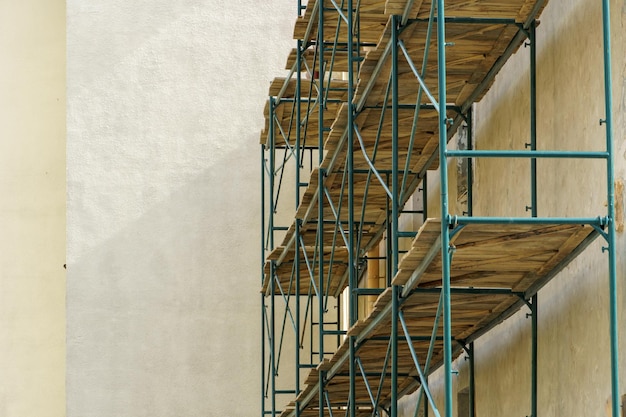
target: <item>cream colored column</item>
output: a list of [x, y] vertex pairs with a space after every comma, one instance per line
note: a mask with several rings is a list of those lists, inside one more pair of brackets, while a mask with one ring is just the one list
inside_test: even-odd
[[0, 417], [61, 417], [65, 415], [65, 129], [65, 2], [61, 0], [0, 1], [0, 297]]

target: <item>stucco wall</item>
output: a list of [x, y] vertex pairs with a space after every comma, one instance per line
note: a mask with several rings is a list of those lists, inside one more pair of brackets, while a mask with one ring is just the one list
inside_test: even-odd
[[296, 3], [280, 1], [252, 1], [220, 2], [213, 0], [173, 1], [98, 1], [72, 0], [67, 2], [68, 30], [68, 139], [68, 336], [68, 417], [246, 416], [258, 414], [260, 398], [259, 264], [260, 260], [260, 150], [257, 139], [263, 124], [263, 107], [271, 78], [281, 74], [290, 48]]
[[0, 3], [0, 119], [0, 234], [0, 370], [2, 381], [0, 385], [0, 415], [8, 417], [60, 417], [64, 415], [65, 402], [65, 246], [65, 9], [63, 1], [24, 0]]
[[[538, 413], [547, 416], [605, 416], [610, 391], [607, 255], [601, 252], [603, 242], [599, 239], [539, 293], [538, 377], [539, 381]], [[605, 150], [605, 131], [598, 121], [604, 118], [602, 59], [601, 12], [600, 2], [587, 1], [551, 0], [542, 15], [538, 30], [537, 84], [538, 98], [538, 149]], [[476, 342], [476, 415], [483, 417], [510, 415], [530, 415], [531, 323], [524, 309]], [[529, 137], [528, 49], [522, 49], [507, 63], [490, 91], [476, 108], [476, 147], [483, 149], [523, 149]], [[606, 213], [606, 172], [602, 161], [543, 160], [538, 162], [538, 211], [540, 216], [597, 216]], [[529, 161], [482, 160], [475, 164], [474, 215], [528, 216], [525, 207], [530, 203]], [[626, 175], [626, 2], [614, 0], [612, 4], [612, 24], [616, 179], [623, 181]], [[626, 359], [624, 355], [626, 319], [626, 235], [619, 232], [617, 241], [622, 393], [626, 392]], [[461, 372], [454, 380], [454, 393], [468, 386], [468, 362], [461, 358], [454, 365]], [[440, 369], [432, 378], [432, 386], [441, 408], [442, 374]], [[412, 398], [403, 402], [404, 415], [413, 415]], [[433, 186], [432, 200], [437, 204], [438, 190]]]

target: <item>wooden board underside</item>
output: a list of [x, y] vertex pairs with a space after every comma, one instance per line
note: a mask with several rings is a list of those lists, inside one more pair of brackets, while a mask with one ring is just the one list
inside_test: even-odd
[[[363, 244], [373, 246], [382, 236], [387, 207], [390, 176], [365, 174], [372, 164], [381, 172], [389, 172], [392, 163], [390, 101], [385, 101], [392, 61], [382, 53], [390, 41], [389, 15], [405, 8], [407, 2], [396, 0], [382, 1], [368, 0], [360, 2], [359, 7], [366, 21], [372, 23], [375, 14], [382, 23], [374, 30], [366, 22], [361, 30], [371, 30], [369, 37], [376, 38], [377, 46], [369, 48], [360, 69], [356, 91], [356, 102], [365, 94], [366, 107], [360, 111], [355, 120], [358, 131], [354, 145], [354, 218]], [[447, 38], [455, 46], [448, 48], [447, 57], [449, 95], [458, 104], [462, 104], [474, 91], [510, 43], [518, 29], [515, 24], [467, 23], [447, 25]], [[329, 131], [325, 141], [322, 166], [327, 172], [323, 182], [329, 196], [321, 199], [324, 206], [324, 221], [328, 223], [339, 218], [337, 224], [325, 227], [324, 244], [336, 242], [337, 229], [346, 229], [348, 217], [346, 165], [347, 145], [345, 138], [348, 118], [345, 100], [347, 85], [346, 80], [330, 80], [331, 98], [338, 100], [328, 104], [325, 114], [335, 116], [326, 119], [324, 128]], [[400, 169], [407, 169], [405, 195], [410, 195], [418, 186], [423, 172], [438, 167], [438, 116], [436, 111], [421, 109], [415, 125], [416, 110], [404, 108], [399, 110], [398, 139], [399, 145], [398, 160]], [[536, 2], [530, 0], [504, 1], [447, 1], [446, 8], [449, 17], [504, 18], [519, 22], [526, 21]], [[427, 37], [427, 23], [422, 21], [414, 21], [403, 30], [400, 36], [414, 65], [419, 68], [423, 60], [427, 58], [426, 72], [423, 78], [431, 93], [437, 96], [436, 57], [436, 36], [431, 41], [430, 54], [424, 58], [424, 47]], [[318, 217], [318, 170], [314, 169], [295, 216], [303, 222], [302, 234], [307, 245], [315, 245]], [[424, 93], [419, 101], [417, 95], [419, 84], [403, 55], [400, 60], [399, 100], [401, 104], [428, 104], [428, 99]], [[279, 140], [292, 147], [296, 121], [293, 103], [284, 103], [276, 107], [277, 132], [292, 132], [289, 138], [279, 136]], [[317, 103], [313, 102], [301, 107], [300, 119], [308, 118], [308, 126], [303, 131], [303, 145], [317, 147], [318, 122], [315, 116]], [[282, 97], [293, 98], [296, 94], [295, 79], [276, 78], [270, 88], [270, 96], [283, 91]], [[414, 1], [409, 18], [426, 19], [431, 6], [430, 1]], [[319, 80], [302, 79], [301, 91], [304, 96], [311, 92], [310, 99], [316, 99]], [[269, 109], [266, 104], [266, 125], [260, 141], [267, 143]], [[305, 15], [298, 24], [312, 17], [311, 8], [315, 2], [310, 2]], [[286, 247], [295, 229], [293, 224], [282, 243]], [[310, 61], [320, 60], [308, 49], [304, 58]], [[383, 66], [371, 85], [373, 69]], [[465, 277], [454, 277], [461, 280], [473, 277], [469, 275]], [[325, 7], [332, 8], [332, 4], [325, 1]], [[432, 30], [436, 32], [436, 22]], [[544, 5], [538, 7], [539, 13]]]
[[[523, 291], [569, 261], [569, 256], [590, 237], [598, 233], [589, 225], [539, 225], [487, 224], [466, 226], [452, 238], [452, 244], [456, 248], [451, 267], [453, 293], [451, 297], [452, 319], [452, 335], [455, 340], [465, 340], [497, 320], [499, 316], [517, 303]], [[440, 300], [441, 272], [440, 257], [436, 256], [427, 266], [421, 280], [415, 281], [414, 292], [403, 301], [401, 307], [420, 365], [423, 370]], [[378, 388], [378, 379], [371, 376], [383, 373], [391, 329], [390, 314], [391, 290], [387, 289], [376, 301], [373, 313], [361, 320], [349, 331], [349, 335], [364, 338], [357, 353], [372, 386]], [[413, 272], [425, 258], [427, 251], [437, 240], [441, 225], [440, 219], [429, 219], [422, 227], [411, 248], [400, 262], [401, 269], [392, 282], [398, 286], [406, 283], [407, 271]], [[349, 372], [349, 364], [345, 359], [348, 343], [344, 342], [323, 366], [326, 370], [339, 363], [343, 363], [327, 388], [331, 401], [345, 402], [349, 388], [349, 378], [344, 376]], [[402, 330], [399, 345], [400, 390], [415, 388], [416, 370]], [[359, 374], [356, 397], [359, 403], [365, 403], [370, 398]], [[442, 360], [443, 340], [437, 340], [434, 344], [432, 365]], [[382, 388], [382, 402], [390, 397], [390, 387], [387, 381]], [[313, 370], [305, 392], [315, 384], [318, 370]], [[440, 338], [444, 335], [441, 322], [435, 334]], [[454, 282], [454, 277], [468, 275], [472, 277]], [[363, 333], [378, 319], [378, 324]], [[500, 290], [511, 290], [507, 294]], [[468, 292], [471, 287], [476, 293]], [[438, 280], [431, 280], [436, 274]]]

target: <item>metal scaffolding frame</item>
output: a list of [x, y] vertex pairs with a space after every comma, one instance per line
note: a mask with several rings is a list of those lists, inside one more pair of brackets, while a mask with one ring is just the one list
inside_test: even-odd
[[[261, 416], [398, 416], [398, 399], [418, 388], [415, 416], [422, 405], [425, 414], [441, 415], [429, 388], [428, 377], [437, 367], [444, 367], [444, 416], [452, 417], [452, 362], [464, 351], [470, 359], [470, 413], [474, 416], [474, 341], [524, 306], [529, 309], [532, 322], [530, 416], [537, 417], [537, 292], [599, 235], [606, 243], [610, 294], [611, 380], [613, 417], [619, 417], [617, 306], [609, 0], [602, 0], [604, 53], [605, 107], [606, 150], [599, 151], [538, 150], [536, 120], [536, 19], [547, 1], [536, 1], [524, 20], [453, 15], [447, 18], [445, 0], [431, 0], [428, 16], [410, 17], [414, 4], [409, 0], [394, 14], [375, 16], [373, 2], [348, 0], [312, 0], [305, 6], [298, 0], [297, 45], [289, 60], [289, 76], [273, 83], [266, 109], [266, 127], [261, 140], [262, 215], [261, 236], [261, 335]], [[521, 291], [502, 288], [458, 287], [451, 284], [451, 267], [456, 250], [451, 241], [461, 230], [474, 225], [562, 226], [587, 225], [592, 232], [564, 259], [542, 277]], [[530, 139], [525, 150], [475, 150], [472, 145], [472, 105], [482, 97], [506, 61], [526, 39], [530, 47]], [[538, 216], [536, 160], [557, 158], [598, 159], [606, 162], [608, 212], [595, 218], [543, 217]], [[472, 214], [472, 161], [477, 158], [524, 158], [530, 161], [530, 217], [477, 217]], [[450, 103], [446, 51], [452, 44], [446, 41], [447, 30], [457, 25], [489, 25], [514, 29], [510, 42], [461, 102]], [[426, 171], [437, 166], [441, 183], [439, 233], [402, 285], [396, 279], [406, 247], [402, 241], [416, 237], [416, 232], [402, 230], [401, 218], [420, 215], [426, 222]], [[452, 298], [456, 296], [514, 297], [515, 301], [479, 329], [461, 340], [453, 336]], [[449, 207], [447, 159], [468, 158], [468, 209], [464, 216], [451, 215]], [[415, 333], [408, 306], [413, 295], [435, 300], [436, 312], [431, 318], [430, 336]], [[286, 205], [281, 189], [292, 186], [295, 216], [292, 226], [277, 225], [277, 209]], [[374, 287], [362, 285], [369, 261], [384, 261], [386, 284]], [[416, 285], [435, 258], [440, 257], [440, 284], [426, 289]], [[462, 126], [468, 130], [468, 149], [448, 149], [448, 141]], [[421, 191], [423, 208], [404, 208], [411, 196]], [[360, 307], [372, 316], [365, 321], [359, 307], [367, 297], [379, 297], [374, 307]], [[367, 353], [366, 343], [375, 344], [382, 354], [375, 362]], [[434, 142], [418, 145], [420, 135], [433, 127]], [[375, 39], [363, 28], [382, 24], [384, 28]], [[410, 77], [415, 87], [410, 93], [399, 88]], [[284, 364], [285, 350], [292, 352], [294, 363]], [[292, 173], [296, 180], [285, 185], [283, 180]], [[388, 323], [388, 335], [375, 331]], [[408, 44], [418, 37], [424, 45]], [[371, 123], [364, 128], [365, 113]], [[276, 234], [284, 238], [278, 246]]]

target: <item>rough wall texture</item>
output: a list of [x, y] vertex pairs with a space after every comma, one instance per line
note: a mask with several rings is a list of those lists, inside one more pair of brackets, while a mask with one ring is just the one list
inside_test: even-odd
[[[599, 239], [539, 293], [538, 413], [547, 416], [605, 416], [610, 390], [608, 296], [607, 261], [601, 250], [603, 242]], [[605, 150], [605, 129], [597, 122], [604, 117], [604, 91], [602, 69], [601, 2], [551, 0], [542, 15], [538, 34], [538, 149]], [[483, 417], [530, 415], [531, 324], [525, 309], [476, 342], [476, 415]], [[490, 91], [476, 108], [476, 147], [483, 149], [523, 149], [529, 137], [528, 49], [521, 48], [504, 68]], [[604, 162], [561, 160], [543, 160], [538, 162], [538, 211], [540, 216], [597, 216], [606, 213], [606, 175]], [[483, 160], [476, 162], [475, 174], [474, 215], [528, 216], [525, 210], [530, 200], [529, 161]], [[616, 180], [624, 181], [626, 173], [626, 1], [614, 0], [612, 4], [613, 79]], [[626, 342], [626, 236], [622, 231], [618, 236], [618, 302], [620, 322], [621, 373], [622, 395], [626, 390], [626, 360], [624, 353]], [[461, 357], [454, 366], [461, 372], [454, 380], [455, 393], [468, 386], [468, 363]], [[442, 374], [440, 370], [433, 376], [431, 384], [442, 410]], [[402, 404], [404, 415], [414, 415], [412, 397]], [[438, 191], [433, 185], [433, 201], [437, 203]], [[624, 203], [624, 194], [617, 197]]]
[[219, 2], [215, 0], [97, 1], [71, 0], [67, 2], [68, 86], [68, 262], [67, 283], [68, 417], [250, 416], [259, 412], [259, 328], [260, 154], [258, 135], [263, 123], [263, 107], [270, 79], [281, 74], [290, 48], [296, 4], [282, 1], [251, 1]]
[[0, 3], [0, 92], [0, 219], [0, 371], [2, 378], [0, 385], [0, 415], [7, 417], [59, 417], [65, 414], [65, 269], [65, 152], [65, 7], [63, 1], [24, 0]]

